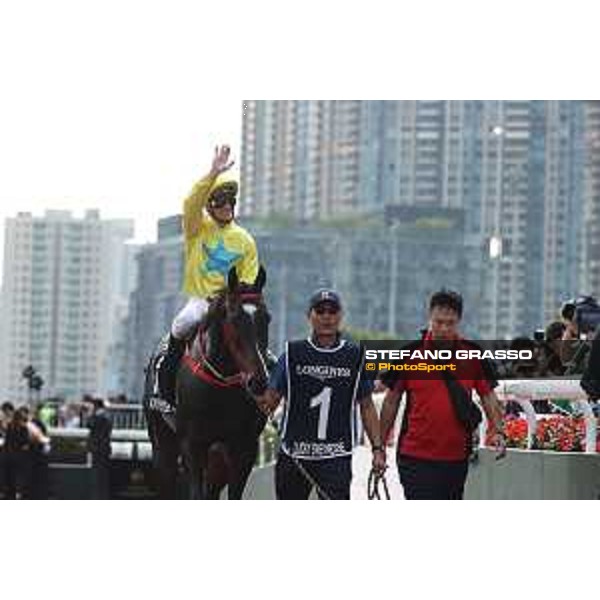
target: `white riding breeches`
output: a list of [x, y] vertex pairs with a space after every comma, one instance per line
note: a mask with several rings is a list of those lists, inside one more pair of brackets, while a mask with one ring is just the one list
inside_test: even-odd
[[194, 328], [198, 326], [206, 313], [208, 308], [208, 303], [206, 299], [198, 297], [191, 297], [175, 318], [171, 327], [171, 332], [174, 337], [180, 340], [186, 339], [192, 332]]

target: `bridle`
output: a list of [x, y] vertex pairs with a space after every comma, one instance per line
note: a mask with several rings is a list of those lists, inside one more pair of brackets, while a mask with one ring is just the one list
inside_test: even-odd
[[[247, 358], [240, 349], [240, 338], [239, 333], [233, 323], [226, 318], [220, 326], [225, 347], [232, 358], [238, 372], [232, 375], [225, 375], [211, 362], [207, 356], [205, 347], [209, 326], [208, 322], [203, 323], [198, 329], [198, 359], [194, 359], [188, 353], [184, 358], [187, 365], [197, 376], [214, 386], [222, 388], [243, 387], [247, 385], [250, 379], [250, 374], [254, 371], [251, 367]], [[238, 294], [236, 300], [241, 304], [253, 304], [258, 307], [264, 304], [262, 294], [254, 292], [243, 292]]]

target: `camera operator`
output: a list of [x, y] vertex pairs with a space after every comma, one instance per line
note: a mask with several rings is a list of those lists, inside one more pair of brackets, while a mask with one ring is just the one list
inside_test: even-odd
[[543, 337], [540, 341], [541, 347], [541, 356], [540, 375], [545, 377], [560, 376], [564, 375], [566, 369], [561, 359], [561, 351], [563, 344], [562, 338], [566, 327], [564, 323], [560, 321], [554, 321], [549, 324], [544, 331], [542, 330]]
[[600, 400], [600, 327], [597, 327], [595, 336], [591, 344], [591, 349], [587, 366], [581, 380], [581, 386], [591, 399], [596, 401]]
[[563, 331], [560, 357], [563, 364], [566, 368], [565, 374], [580, 374], [584, 371], [587, 357], [594, 334], [600, 324], [600, 307], [595, 298], [588, 296], [581, 296], [564, 304], [561, 311], [561, 315], [566, 329]]
[[530, 351], [532, 358], [528, 360], [518, 360], [513, 363], [511, 370], [511, 377], [521, 379], [528, 379], [538, 377], [540, 368], [540, 349], [537, 342], [526, 336], [521, 336], [513, 339], [510, 344], [510, 349], [519, 351]]

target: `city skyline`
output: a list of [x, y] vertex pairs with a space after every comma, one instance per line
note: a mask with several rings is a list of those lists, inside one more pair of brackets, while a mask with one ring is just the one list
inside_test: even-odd
[[464, 238], [474, 237], [489, 256], [482, 265], [482, 334], [492, 338], [529, 332], [555, 316], [557, 307], [569, 297], [584, 292], [598, 294], [598, 249], [593, 234], [598, 222], [597, 169], [599, 136], [597, 130], [598, 101], [514, 100], [398, 100], [248, 101], [243, 132], [240, 214], [284, 221], [351, 220], [361, 229], [365, 220], [385, 211], [388, 224], [393, 217], [388, 209], [413, 206], [438, 211], [441, 219], [446, 208], [464, 210]]

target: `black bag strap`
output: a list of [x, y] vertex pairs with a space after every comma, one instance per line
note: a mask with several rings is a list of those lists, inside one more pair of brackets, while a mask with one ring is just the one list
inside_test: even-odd
[[481, 412], [473, 401], [471, 396], [454, 376], [447, 371], [443, 371], [442, 376], [446, 386], [456, 416], [463, 426], [465, 434], [465, 444], [466, 456], [469, 457], [473, 450], [473, 435], [482, 419]]
[[479, 421], [481, 421], [481, 413], [479, 409], [473, 401], [471, 395], [450, 372], [446, 371], [442, 371], [442, 376], [446, 385], [451, 401], [460, 420], [467, 426], [461, 417], [465, 411], [464, 409], [478, 411], [480, 416]]

